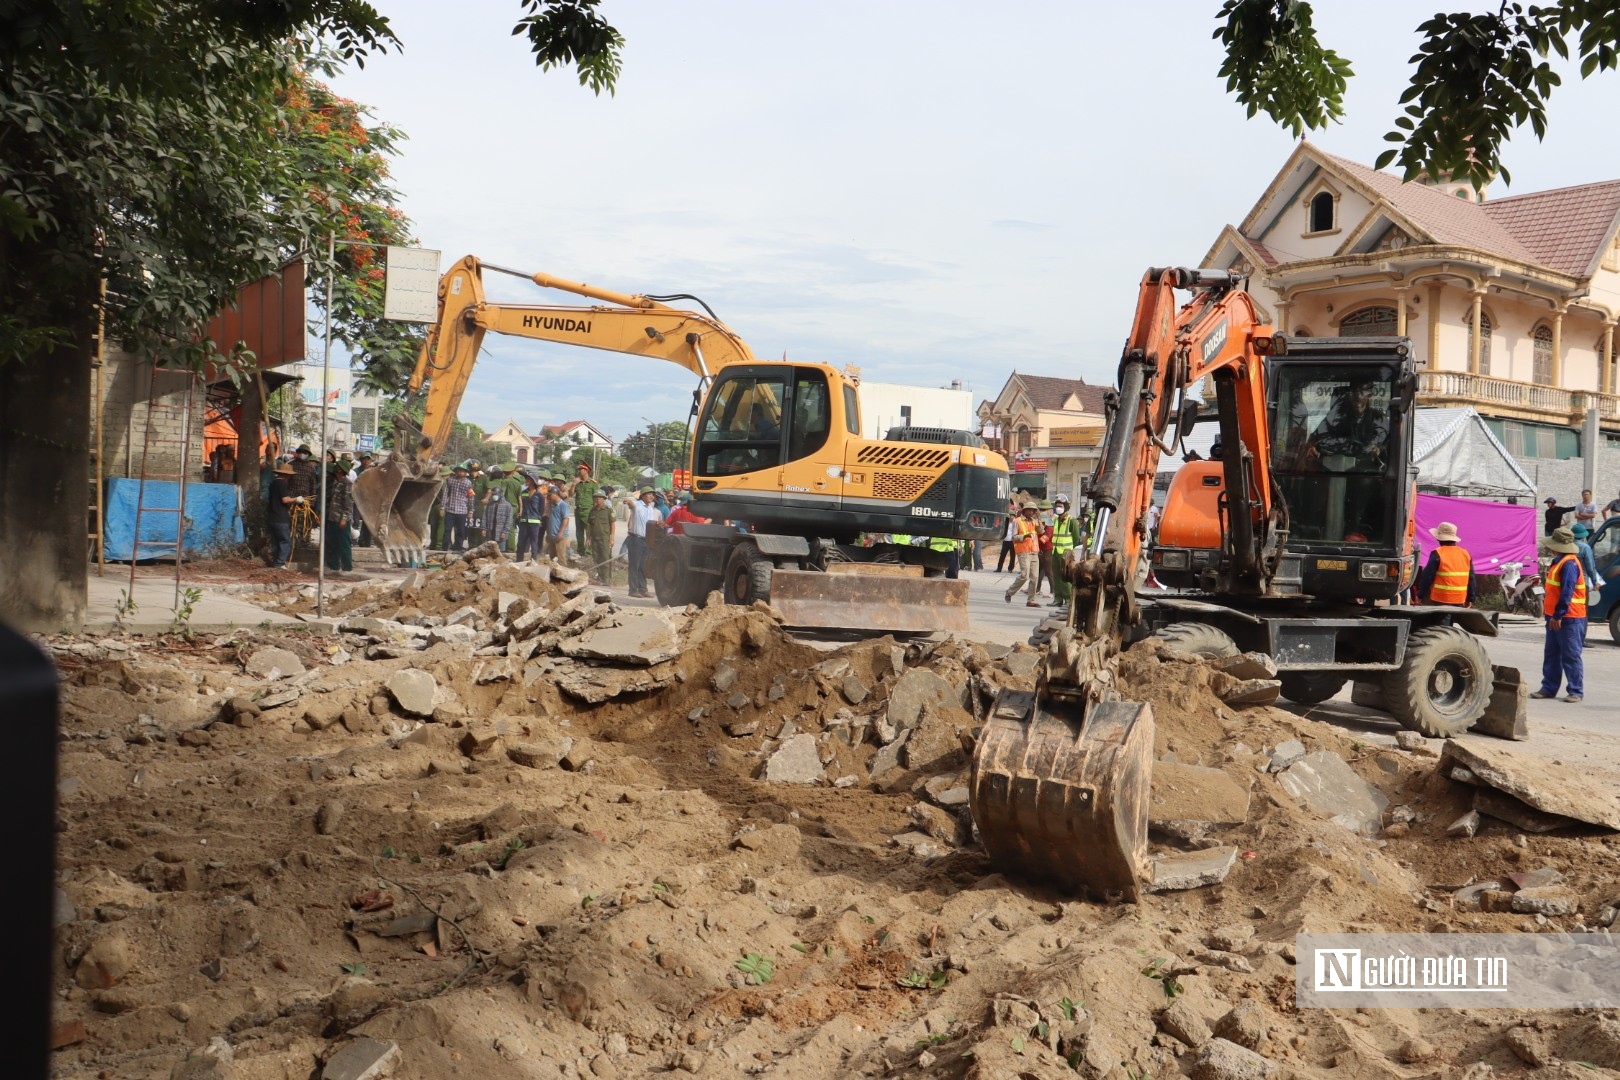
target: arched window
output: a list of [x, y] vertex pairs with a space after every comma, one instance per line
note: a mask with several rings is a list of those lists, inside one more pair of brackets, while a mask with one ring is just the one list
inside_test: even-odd
[[[1493, 324], [1489, 314], [1481, 310], [1480, 319], [1481, 340], [1480, 347], [1479, 374], [1486, 375], [1492, 375], [1490, 353]], [[1467, 323], [1468, 333], [1468, 356], [1471, 360], [1473, 347], [1473, 326], [1471, 318]]]
[[1362, 308], [1347, 315], [1339, 322], [1339, 337], [1361, 336], [1391, 336], [1397, 333], [1397, 314], [1394, 307], [1374, 305]]
[[1016, 437], [1015, 450], [1020, 451], [1028, 450], [1032, 444], [1031, 433], [1028, 425], [1020, 425], [1016, 431]]
[[1553, 373], [1553, 335], [1550, 326], [1543, 324], [1536, 327], [1532, 334], [1533, 366], [1533, 380], [1537, 385], [1551, 386]]
[[1309, 328], [1305, 326], [1296, 326], [1293, 330], [1293, 336], [1296, 337], [1306, 338], [1315, 336]]
[[1322, 191], [1312, 197], [1309, 206], [1309, 231], [1313, 233], [1331, 231], [1334, 227], [1335, 198], [1330, 191]]

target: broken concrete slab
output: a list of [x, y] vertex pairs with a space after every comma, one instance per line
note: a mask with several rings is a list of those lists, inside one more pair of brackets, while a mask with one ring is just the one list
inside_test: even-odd
[[1481, 814], [1476, 810], [1470, 810], [1451, 823], [1446, 830], [1448, 835], [1466, 838], [1472, 837], [1477, 833], [1481, 820]]
[[546, 662], [531, 661], [524, 673], [524, 685], [531, 684], [531, 670], [534, 678], [551, 677], [560, 691], [589, 704], [598, 704], [624, 694], [648, 693], [670, 685], [676, 680], [673, 665], [664, 665], [659, 668], [601, 668], [571, 660], [557, 660]]
[[1390, 801], [1376, 787], [1359, 777], [1340, 756], [1327, 750], [1308, 755], [1278, 774], [1278, 781], [1286, 792], [1318, 813], [1351, 831], [1364, 836], [1375, 835], [1383, 827], [1383, 814]]
[[949, 849], [942, 843], [925, 833], [912, 831], [897, 835], [892, 840], [893, 845], [908, 851], [914, 856], [925, 859], [941, 856], [949, 853]]
[[1533, 888], [1523, 888], [1514, 894], [1510, 902], [1511, 910], [1516, 913], [1549, 916], [1558, 916], [1574, 914], [1579, 910], [1579, 898], [1572, 890], [1559, 884]]
[[1150, 882], [1148, 888], [1150, 892], [1181, 891], [1220, 883], [1227, 877], [1235, 863], [1238, 852], [1237, 847], [1225, 846], [1195, 852], [1177, 853], [1153, 857]]
[[558, 737], [547, 739], [541, 739], [509, 744], [506, 749], [507, 757], [517, 765], [528, 768], [543, 769], [558, 767], [561, 760], [570, 753], [573, 743], [572, 737]]
[[1268, 751], [1268, 772], [1281, 772], [1306, 756], [1306, 747], [1298, 740], [1287, 740]]
[[909, 730], [917, 725], [924, 709], [930, 706], [936, 707], [947, 704], [956, 705], [961, 700], [955, 687], [939, 675], [922, 668], [913, 668], [907, 670], [896, 682], [890, 693], [886, 714], [887, 721], [899, 730]]
[[910, 735], [910, 730], [900, 733], [896, 738], [885, 745], [873, 754], [869, 762], [869, 776], [876, 778], [899, 766], [901, 754]]
[[400, 1052], [398, 1044], [362, 1037], [346, 1045], [327, 1061], [321, 1072], [321, 1080], [377, 1080], [384, 1075]]
[[1365, 681], [1354, 681], [1352, 685], [1351, 699], [1353, 704], [1363, 707], [1388, 713], [1388, 703], [1383, 691], [1381, 682]]
[[659, 609], [621, 609], [593, 628], [560, 644], [559, 651], [568, 656], [603, 660], [642, 667], [649, 667], [674, 659], [681, 654], [676, 630], [669, 616]]
[[1275, 703], [1281, 695], [1281, 686], [1279, 681], [1270, 679], [1252, 679], [1240, 681], [1234, 680], [1224, 682], [1216, 688], [1217, 696], [1225, 703], [1235, 707], [1268, 706]]
[[1267, 654], [1256, 652], [1247, 652], [1228, 657], [1217, 658], [1207, 661], [1211, 666], [1241, 681], [1277, 679], [1278, 670], [1274, 659]]
[[851, 705], [857, 705], [864, 701], [869, 695], [869, 690], [854, 673], [845, 676], [841, 683], [840, 689], [843, 696]]
[[[1221, 769], [1158, 761], [1153, 767], [1149, 805], [1149, 825], [1162, 828], [1166, 823], [1197, 822], [1207, 826], [1224, 827], [1242, 824], [1246, 820], [1250, 799], [1250, 791]], [[1180, 834], [1180, 829], [1172, 825], [1172, 830]]]
[[1415, 753], [1434, 753], [1427, 738], [1420, 732], [1402, 729], [1394, 734], [1396, 745], [1399, 749]]
[[404, 669], [394, 673], [385, 684], [385, 688], [400, 709], [409, 715], [422, 718], [431, 717], [435, 704], [435, 696], [438, 688], [436, 679], [431, 673], [418, 669]]
[[244, 672], [255, 677], [270, 680], [299, 675], [305, 673], [305, 668], [300, 658], [289, 650], [275, 647], [263, 647], [254, 651], [244, 665]]
[[1032, 651], [1015, 651], [1007, 654], [1003, 660], [1003, 664], [1009, 674], [1018, 677], [1030, 676], [1034, 674], [1041, 660], [1041, 653]]
[[1452, 766], [1465, 769], [1475, 777], [1477, 783], [1503, 791], [1537, 810], [1620, 831], [1620, 799], [1609, 785], [1571, 783], [1569, 767], [1501, 747], [1480, 743], [1463, 744], [1454, 739], [1447, 741], [1442, 753], [1441, 767]]
[[1473, 810], [1528, 832], [1541, 834], [1572, 826], [1583, 826], [1582, 822], [1566, 816], [1543, 812], [1510, 795], [1491, 787], [1480, 787], [1474, 791]]
[[822, 775], [822, 764], [814, 735], [799, 734], [788, 738], [768, 760], [765, 767], [763, 777], [766, 781], [782, 783], [813, 784], [818, 782]]

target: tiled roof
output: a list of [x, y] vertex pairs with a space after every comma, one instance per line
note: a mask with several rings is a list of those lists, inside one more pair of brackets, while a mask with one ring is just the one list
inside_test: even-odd
[[1031, 403], [1038, 409], [1062, 410], [1071, 394], [1077, 397], [1083, 411], [1090, 413], [1103, 413], [1103, 397], [1107, 387], [1086, 384], [1084, 380], [1030, 375], [1015, 373], [1014, 377], [1018, 379]]
[[1377, 192], [1397, 211], [1423, 230], [1434, 243], [1474, 248], [1529, 263], [1540, 263], [1530, 249], [1512, 232], [1487, 212], [1485, 207], [1420, 183], [1402, 181], [1397, 177], [1334, 155], [1323, 155], [1356, 180]]
[[1577, 277], [1585, 276], [1599, 250], [1606, 242], [1620, 207], [1620, 180], [1608, 181], [1516, 196], [1486, 202], [1482, 208], [1487, 215], [1520, 240], [1537, 264]]
[[1260, 240], [1252, 237], [1244, 236], [1244, 240], [1255, 252], [1267, 266], [1278, 266], [1278, 260]]

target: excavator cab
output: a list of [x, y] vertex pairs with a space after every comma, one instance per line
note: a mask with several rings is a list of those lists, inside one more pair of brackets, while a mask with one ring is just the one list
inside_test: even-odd
[[[1410, 580], [1410, 537], [1413, 491], [1410, 469], [1415, 375], [1407, 338], [1289, 339], [1264, 363], [1272, 477], [1287, 520], [1286, 550], [1271, 583], [1272, 593], [1354, 601], [1393, 598]], [[1156, 578], [1168, 588], [1193, 590], [1206, 589], [1226, 558], [1223, 522], [1228, 510], [1221, 459], [1191, 462], [1177, 471], [1168, 492], [1153, 564]]]

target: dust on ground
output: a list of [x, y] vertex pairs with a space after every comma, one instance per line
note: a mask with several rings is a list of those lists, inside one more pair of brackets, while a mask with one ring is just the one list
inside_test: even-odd
[[[1224, 883], [1112, 905], [1078, 901], [998, 874], [972, 839], [963, 739], [999, 688], [1032, 689], [1037, 654], [953, 639], [867, 640], [826, 653], [786, 634], [768, 608], [691, 607], [643, 627], [561, 566], [515, 566], [489, 553], [397, 583], [361, 583], [332, 599], [340, 634], [254, 631], [204, 638], [47, 640], [62, 677], [57, 1023], [84, 1034], [55, 1053], [58, 1077], [311, 1078], [371, 1054], [389, 1077], [879, 1076], [1014, 1077], [1482, 1076], [1542, 1073], [1584, 1077], [1620, 1070], [1620, 1022], [1607, 1013], [1296, 1010], [1293, 1000], [1295, 934], [1362, 929], [1533, 932], [1568, 930], [1615, 900], [1620, 859], [1614, 836], [1587, 829], [1533, 837], [1489, 820], [1475, 837], [1447, 836], [1472, 794], [1437, 771], [1435, 755], [1365, 745], [1347, 731], [1276, 709], [1229, 707], [1216, 694], [1222, 672], [1143, 642], [1120, 665], [1124, 696], [1153, 704], [1156, 758], [1222, 770], [1251, 794], [1244, 822], [1194, 839], [1243, 851]], [[1341, 756], [1392, 808], [1377, 835], [1356, 835], [1292, 798], [1267, 769], [1267, 750], [1291, 739]], [[1580, 913], [1541, 919], [1457, 903], [1457, 888], [1545, 866], [1559, 871]], [[1188, 843], [1155, 834], [1156, 852]]]

